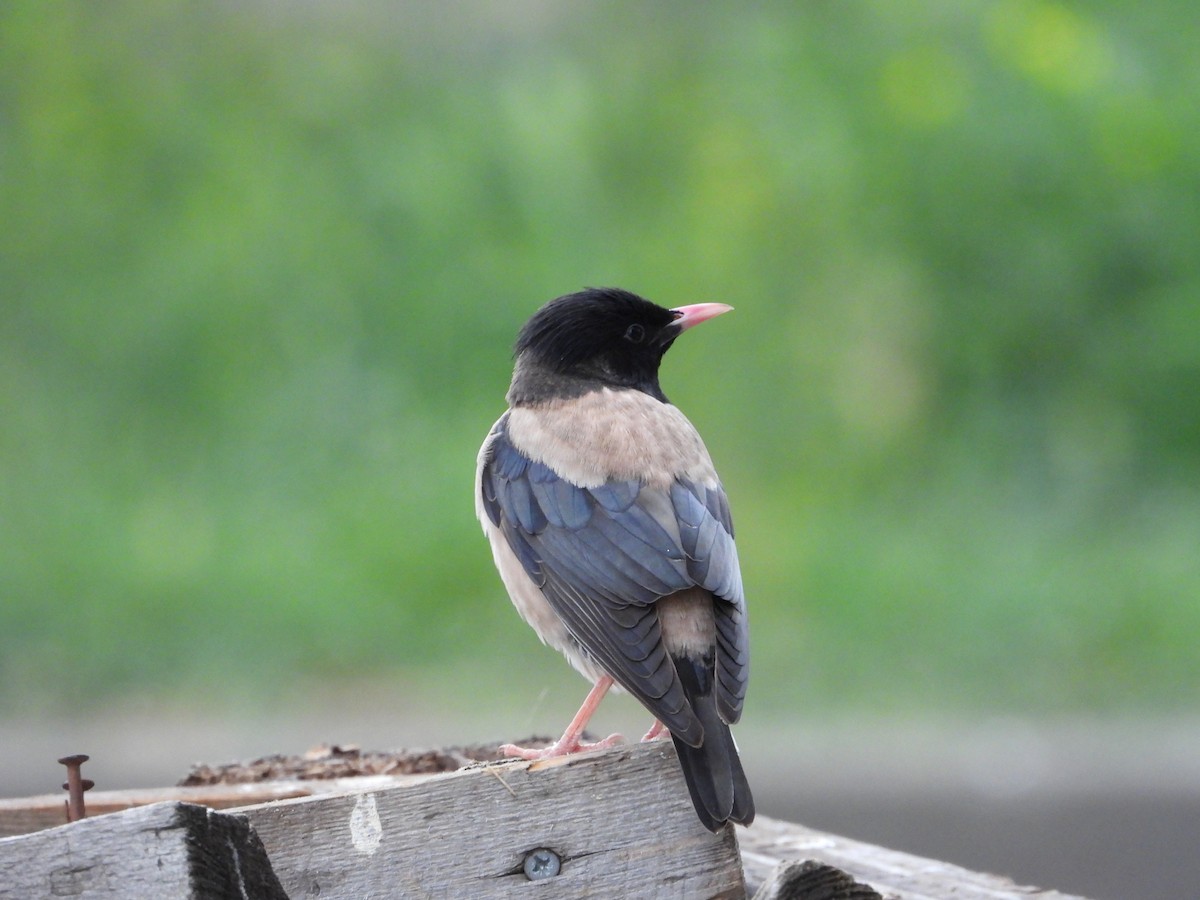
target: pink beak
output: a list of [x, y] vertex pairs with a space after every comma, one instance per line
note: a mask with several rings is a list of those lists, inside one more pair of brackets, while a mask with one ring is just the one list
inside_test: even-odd
[[732, 306], [720, 303], [701, 303], [678, 307], [671, 310], [675, 315], [675, 324], [683, 331], [712, 318], [732, 310]]

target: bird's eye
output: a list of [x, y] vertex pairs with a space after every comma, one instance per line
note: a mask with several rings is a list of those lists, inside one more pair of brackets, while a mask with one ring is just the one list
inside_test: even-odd
[[637, 323], [634, 323], [629, 326], [624, 334], [624, 338], [632, 343], [639, 344], [645, 339], [645, 330], [643, 326]]

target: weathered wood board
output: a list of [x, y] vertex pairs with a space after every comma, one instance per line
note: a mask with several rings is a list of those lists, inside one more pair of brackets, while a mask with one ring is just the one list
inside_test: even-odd
[[[749, 829], [737, 829], [746, 881], [751, 890], [756, 890], [770, 879], [777, 866], [788, 862], [814, 860], [839, 869], [888, 898], [903, 900], [1058, 900], [1085, 900], [1080, 897], [1034, 887], [1021, 886], [1004, 877], [971, 871], [949, 863], [921, 857], [810, 829], [803, 826], [759, 816]], [[805, 900], [806, 894], [788, 893], [768, 896], [786, 896], [796, 900]]]
[[[251, 799], [263, 801], [220, 814], [176, 801], [99, 817], [0, 842], [0, 900], [63, 894], [91, 898], [242, 896], [242, 888], [257, 878], [263, 887], [244, 896], [339, 897], [506, 897], [533, 890], [557, 897], [596, 896], [741, 897], [747, 884], [758, 900], [865, 900], [878, 896], [903, 900], [1083, 900], [1058, 892], [1019, 886], [1006, 879], [760, 816], [750, 828], [710, 835], [695, 819], [670, 742], [655, 742], [539, 763], [513, 762], [480, 765], [441, 775], [370, 776], [320, 781], [292, 781], [88, 794], [88, 813], [137, 805], [166, 795], [226, 806]], [[63, 820], [62, 795], [0, 802], [0, 824], [27, 830]], [[562, 871], [543, 882], [529, 882], [522, 869], [528, 852], [544, 847], [556, 853]]]
[[287, 900], [261, 844], [244, 816], [213, 812], [207, 808], [181, 803], [162, 803], [72, 823], [23, 836], [0, 839], [0, 897], [4, 900], [31, 900], [46, 897], [71, 897], [86, 900], [206, 900], [237, 896], [265, 900]]
[[[290, 898], [435, 897], [527, 897], [532, 889], [548, 897], [665, 897], [740, 898], [746, 896], [734, 828], [712, 835], [697, 821], [670, 742], [654, 742], [540, 762], [494, 763], [429, 777], [417, 784], [337, 796], [311, 797], [240, 808], [256, 829]], [[528, 853], [546, 847], [562, 861], [559, 874], [533, 884], [522, 870]]]
[[[163, 802], [194, 804], [214, 809], [227, 809], [278, 800], [354, 790], [378, 789], [424, 780], [425, 775], [381, 775], [339, 779], [275, 781], [259, 783], [116, 790], [110, 791], [91, 790], [85, 796], [87, 815], [93, 817]], [[0, 799], [0, 838], [32, 833], [66, 823], [65, 794], [61, 792], [14, 799]]]

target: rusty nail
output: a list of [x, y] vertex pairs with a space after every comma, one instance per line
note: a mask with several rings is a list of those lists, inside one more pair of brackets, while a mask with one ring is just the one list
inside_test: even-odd
[[84, 792], [95, 786], [93, 781], [81, 778], [81, 765], [88, 760], [90, 756], [83, 754], [77, 754], [60, 758], [58, 762], [67, 767], [67, 773], [68, 781], [63, 784], [63, 788], [68, 791], [67, 812], [67, 818], [68, 822], [78, 821], [86, 816], [84, 800]]

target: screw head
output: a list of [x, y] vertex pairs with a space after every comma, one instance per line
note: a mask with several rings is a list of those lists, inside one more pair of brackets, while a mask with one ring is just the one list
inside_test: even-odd
[[528, 852], [525, 858], [523, 869], [526, 876], [529, 880], [543, 880], [557, 876], [561, 870], [561, 859], [555, 852], [547, 848], [539, 848]]
[[66, 766], [74, 766], [81, 765], [91, 758], [85, 754], [77, 754], [68, 756], [58, 759], [59, 763]]

